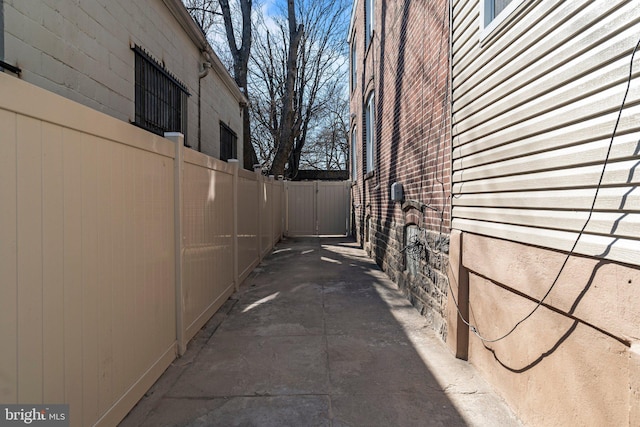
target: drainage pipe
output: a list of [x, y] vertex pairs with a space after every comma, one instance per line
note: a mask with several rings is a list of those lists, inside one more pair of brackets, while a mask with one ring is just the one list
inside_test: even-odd
[[201, 125], [202, 121], [202, 100], [201, 91], [202, 79], [207, 76], [211, 67], [211, 62], [207, 61], [202, 63], [203, 69], [199, 72], [198, 89], [198, 151], [201, 152], [202, 150], [201, 138], [202, 136], [202, 129]]

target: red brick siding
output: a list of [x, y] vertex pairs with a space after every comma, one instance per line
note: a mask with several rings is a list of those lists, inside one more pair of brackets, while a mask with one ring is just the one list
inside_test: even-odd
[[[449, 90], [449, 8], [447, 0], [394, 1], [376, 0], [374, 40], [365, 53], [364, 32], [365, 1], [358, 0], [352, 36], [357, 45], [357, 84], [351, 96], [352, 125], [356, 126], [359, 142], [357, 183], [353, 186], [354, 228], [359, 241], [365, 243], [365, 220], [370, 215], [372, 220], [372, 241], [366, 247], [390, 277], [406, 287], [410, 298], [429, 317], [433, 317], [435, 327], [444, 335], [444, 320], [438, 317], [443, 313], [446, 291], [446, 260], [437, 263], [439, 271], [434, 271], [429, 261], [425, 260], [424, 277], [406, 277], [404, 270], [404, 226], [415, 222], [423, 231], [424, 241], [446, 242], [430, 249], [440, 258], [446, 257], [440, 249], [447, 247], [450, 228], [451, 160]], [[375, 171], [373, 176], [364, 177], [366, 153], [365, 149], [364, 110], [366, 99], [371, 90], [375, 91], [376, 110], [375, 125]], [[395, 182], [402, 183], [406, 200], [423, 209], [402, 209], [402, 204], [390, 201], [390, 185]]]

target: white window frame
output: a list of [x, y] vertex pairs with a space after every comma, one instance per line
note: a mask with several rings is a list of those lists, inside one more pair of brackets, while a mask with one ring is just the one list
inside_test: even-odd
[[352, 142], [351, 143], [351, 174], [353, 182], [357, 181], [357, 158], [358, 160], [357, 151], [358, 144], [357, 141], [357, 133], [356, 126], [354, 126], [351, 133]]
[[375, 140], [374, 136], [375, 132], [375, 98], [373, 90], [367, 98], [367, 101], [365, 105], [365, 128], [366, 136], [365, 140], [366, 150], [366, 174], [375, 170], [375, 146], [374, 148]]
[[365, 0], [365, 51], [366, 51], [372, 39], [375, 25], [375, 0]]
[[480, 41], [482, 41], [495, 31], [511, 14], [517, 10], [519, 6], [528, 0], [512, 0], [507, 7], [496, 16], [491, 16], [491, 10], [495, 0], [481, 0], [480, 5]]
[[354, 36], [351, 43], [351, 93], [355, 90], [357, 83], [357, 57], [356, 40]]

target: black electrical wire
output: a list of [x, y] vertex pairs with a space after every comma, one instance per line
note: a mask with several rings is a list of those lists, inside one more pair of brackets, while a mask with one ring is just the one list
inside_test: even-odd
[[539, 309], [556, 285], [570, 258], [574, 253], [580, 239], [584, 233], [592, 217], [597, 199], [602, 183], [611, 152], [613, 144], [627, 97], [629, 92], [633, 73], [633, 64], [634, 58], [640, 46], [640, 38], [634, 47], [630, 60], [629, 71], [625, 93], [621, 104], [618, 113], [614, 128], [609, 143], [607, 152], [599, 179], [587, 219], [581, 229], [571, 249], [567, 254], [561, 267], [551, 285], [543, 297], [538, 302], [535, 308], [513, 326], [508, 332], [497, 338], [489, 339], [481, 335], [477, 328], [465, 319], [460, 310], [458, 303], [455, 298], [453, 290], [450, 283], [448, 282], [450, 292], [460, 318], [479, 339], [485, 342], [490, 343], [499, 341], [511, 335], [516, 329], [520, 325], [527, 320]]

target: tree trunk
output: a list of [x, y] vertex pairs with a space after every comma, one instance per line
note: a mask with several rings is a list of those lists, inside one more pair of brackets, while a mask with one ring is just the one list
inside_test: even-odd
[[294, 0], [288, 0], [288, 19], [290, 40], [287, 63], [287, 74], [280, 125], [278, 146], [270, 172], [271, 175], [284, 175], [286, 163], [290, 155], [296, 135], [295, 125], [296, 121], [294, 105], [295, 93], [294, 89], [296, 84], [297, 66], [298, 48], [304, 31], [302, 25], [298, 26], [295, 17], [295, 5]]
[[[241, 47], [238, 49], [234, 31], [233, 22], [231, 18], [231, 12], [228, 0], [219, 0], [225, 25], [225, 30], [229, 47], [234, 61], [234, 78], [238, 86], [242, 89], [247, 100], [249, 99], [247, 73], [252, 41], [251, 26], [251, 20], [252, 0], [240, 0], [242, 15], [242, 34]], [[253, 170], [253, 165], [257, 163], [257, 156], [251, 141], [251, 132], [249, 110], [249, 105], [243, 106], [243, 126], [244, 130], [242, 139], [243, 147], [243, 167], [249, 170]]]

